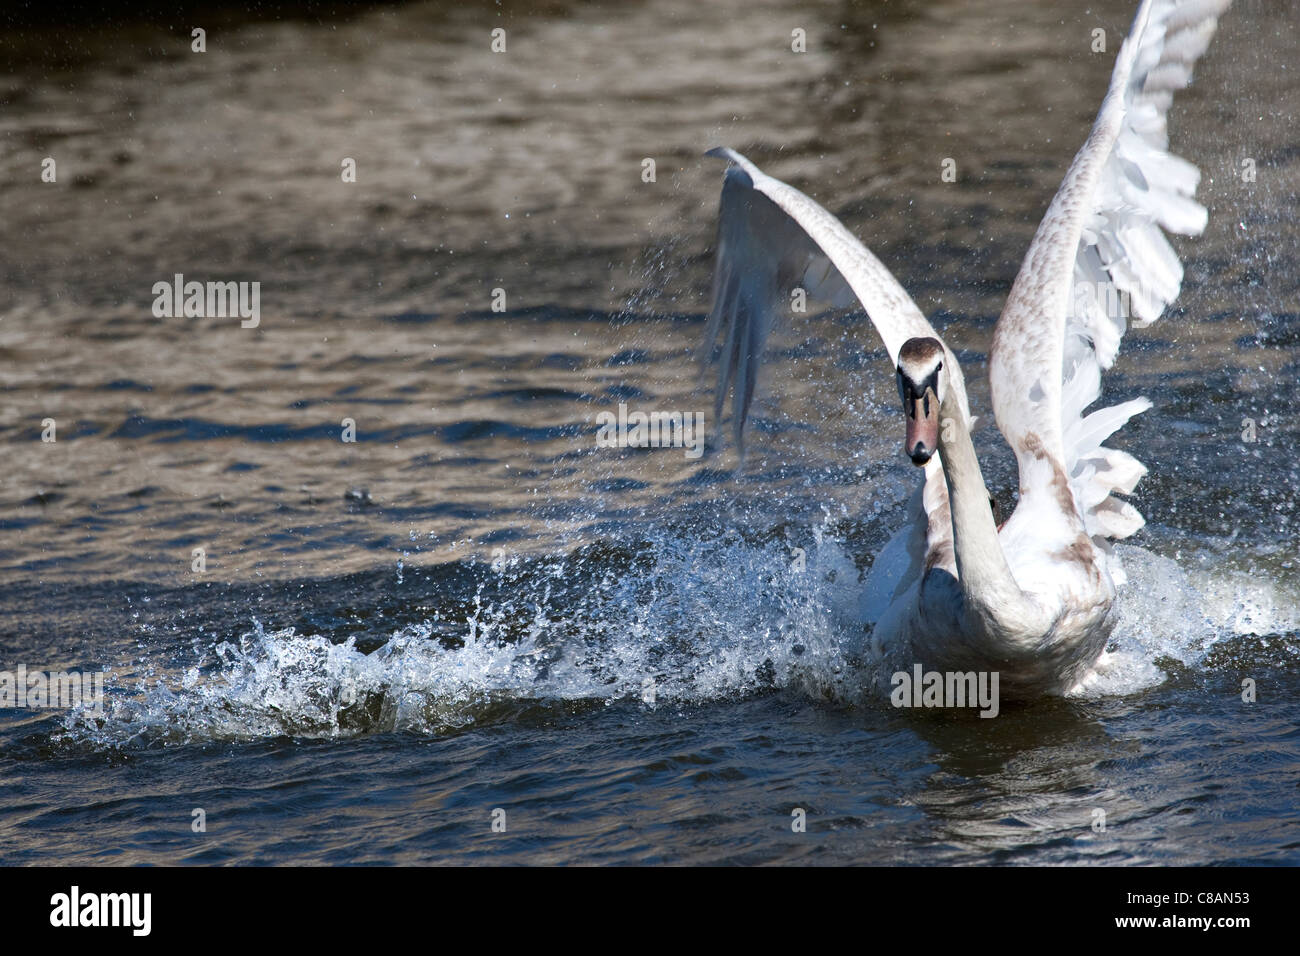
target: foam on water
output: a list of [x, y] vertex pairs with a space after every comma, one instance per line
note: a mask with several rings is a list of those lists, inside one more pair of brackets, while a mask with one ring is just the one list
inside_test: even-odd
[[[482, 570], [470, 615], [458, 621], [433, 619], [396, 628], [380, 648], [367, 655], [350, 639], [256, 626], [177, 668], [139, 661], [137, 681], [111, 678], [105, 714], [74, 712], [65, 721], [64, 739], [99, 747], [291, 736], [325, 738], [394, 731], [435, 734], [516, 717], [527, 711], [638, 701], [646, 707], [708, 702], [780, 688], [849, 706], [887, 706], [879, 664], [870, 660], [856, 614], [860, 574], [845, 543], [823, 526], [802, 557], [779, 541], [751, 542], [735, 534], [709, 544], [671, 534], [621, 558], [593, 552]], [[1186, 571], [1173, 561], [1137, 547], [1120, 548], [1130, 582], [1120, 592], [1118, 621], [1104, 669], [1081, 693], [1090, 696], [1134, 693], [1164, 681], [1163, 659], [1197, 668], [1217, 641], [1246, 634], [1286, 634], [1300, 629], [1300, 597], [1278, 585], [1230, 569]]]
[[1226, 639], [1250, 635], [1262, 637], [1300, 632], [1300, 595], [1275, 578], [1260, 577], [1225, 566], [1186, 570], [1173, 560], [1139, 547], [1121, 545], [1116, 548], [1129, 579], [1118, 595], [1118, 619], [1103, 666], [1079, 693], [1084, 696], [1134, 693], [1160, 683], [1166, 675], [1157, 662], [1168, 659], [1190, 668], [1200, 667], [1213, 646]]

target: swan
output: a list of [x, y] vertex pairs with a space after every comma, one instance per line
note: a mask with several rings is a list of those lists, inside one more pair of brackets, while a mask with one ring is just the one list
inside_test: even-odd
[[1101, 443], [1152, 403], [1144, 397], [1083, 414], [1100, 397], [1101, 373], [1114, 364], [1126, 326], [1147, 327], [1178, 296], [1184, 270], [1163, 231], [1196, 236], [1206, 228], [1208, 211], [1194, 199], [1200, 170], [1169, 151], [1166, 118], [1175, 92], [1186, 87], [1230, 0], [1143, 0], [1119, 53], [1098, 117], [1039, 225], [995, 328], [988, 364], [994, 418], [1017, 460], [1020, 492], [1013, 514], [998, 528], [970, 433], [974, 424], [958, 359], [885, 266], [827, 210], [728, 147], [705, 154], [729, 160], [721, 194], [712, 303], [701, 351], [707, 363], [718, 352], [715, 421], [732, 392], [732, 427], [740, 447], [771, 319], [794, 288], [841, 306], [860, 301], [891, 357], [905, 417], [905, 453], [922, 472], [903, 526], [878, 555], [863, 584], [862, 617], [877, 655], [900, 651], [927, 668], [948, 672], [997, 671], [1006, 698], [1067, 694], [1092, 680], [1105, 665], [1107, 640], [1114, 625], [1116, 589], [1125, 576], [1111, 545], [1142, 528], [1144, 517], [1124, 499], [1148, 470], [1134, 456]]

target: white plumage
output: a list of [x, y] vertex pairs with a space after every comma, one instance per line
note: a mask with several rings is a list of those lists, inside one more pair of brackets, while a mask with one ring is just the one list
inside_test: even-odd
[[1102, 443], [1151, 403], [1143, 397], [1088, 413], [1101, 392], [1101, 373], [1114, 363], [1127, 327], [1154, 323], [1180, 292], [1183, 267], [1164, 233], [1199, 234], [1208, 214], [1194, 198], [1200, 175], [1195, 166], [1168, 151], [1167, 114], [1175, 92], [1187, 86], [1229, 0], [1144, 0], [1116, 61], [1110, 85], [1091, 134], [1075, 158], [1032, 241], [995, 331], [988, 369], [996, 423], [1018, 458], [1021, 494], [1015, 512], [1001, 529], [994, 528], [969, 434], [973, 423], [958, 361], [893, 276], [836, 218], [803, 193], [771, 177], [729, 148], [709, 152], [730, 160], [722, 191], [713, 305], [705, 336], [708, 354], [722, 336], [717, 408], [732, 390], [732, 420], [738, 441], [742, 437], [771, 320], [795, 285], [840, 305], [855, 297], [863, 305], [896, 367], [908, 340], [934, 338], [943, 375], [936, 385], [941, 415], [952, 420], [909, 507], [912, 519], [879, 555], [864, 586], [863, 613], [879, 648], [908, 651], [928, 667], [999, 669], [1004, 693], [1061, 693], [1085, 678], [1105, 648], [1120, 570], [1109, 543], [1135, 533], [1145, 521], [1126, 500], [1147, 469], [1132, 456]]

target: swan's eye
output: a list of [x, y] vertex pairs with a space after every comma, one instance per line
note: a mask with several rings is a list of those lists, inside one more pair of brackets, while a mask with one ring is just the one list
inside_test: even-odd
[[941, 360], [937, 365], [935, 370], [938, 371], [942, 369], [943, 367], [943, 363]]

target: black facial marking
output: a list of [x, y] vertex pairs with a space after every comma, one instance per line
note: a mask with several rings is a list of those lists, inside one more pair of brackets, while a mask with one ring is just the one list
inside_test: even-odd
[[938, 377], [939, 367], [936, 367], [925, 379], [918, 383], [914, 383], [904, 376], [903, 383], [906, 398], [913, 401], [917, 400], [932, 389], [937, 396], [938, 388]]

